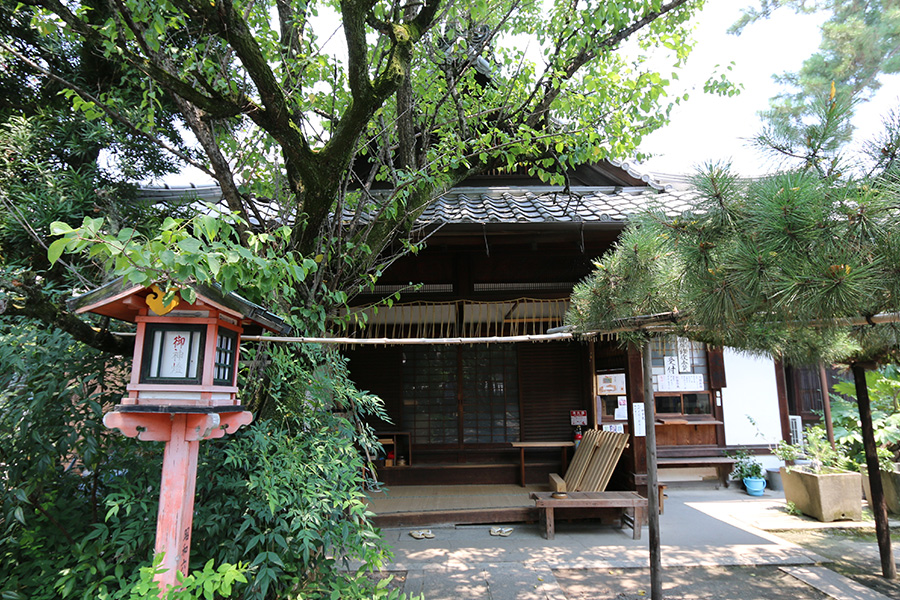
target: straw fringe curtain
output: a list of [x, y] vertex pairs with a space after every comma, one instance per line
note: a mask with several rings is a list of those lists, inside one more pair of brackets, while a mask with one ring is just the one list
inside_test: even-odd
[[512, 301], [488, 302], [459, 301], [451, 302], [419, 302], [403, 304], [396, 304], [389, 308], [380, 308], [377, 314], [370, 314], [368, 324], [364, 326], [353, 326], [345, 335], [360, 339], [387, 338], [431, 338], [541, 335], [551, 328], [563, 325], [568, 303], [568, 299], [541, 299], [524, 298]]

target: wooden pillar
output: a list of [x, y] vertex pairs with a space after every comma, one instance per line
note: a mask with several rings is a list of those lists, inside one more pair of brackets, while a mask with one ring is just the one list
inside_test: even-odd
[[782, 440], [790, 444], [791, 442], [789, 411], [785, 370], [784, 364], [781, 359], [774, 359], [774, 364], [776, 380], [776, 389], [779, 407], [779, 412], [782, 434]]
[[876, 533], [884, 577], [890, 579], [897, 579], [896, 565], [893, 556], [887, 510], [878, 462], [870, 404], [865, 375], [865, 367], [859, 364], [852, 364], [851, 369], [853, 374], [860, 417], [862, 435], [871, 493], [870, 506], [873, 512], [876, 525]]
[[646, 430], [647, 486], [649, 533], [649, 543], [651, 586], [651, 600], [662, 600], [662, 578], [660, 533], [657, 461], [655, 427], [655, 405], [652, 382], [651, 341], [645, 341], [642, 350], [642, 359], [644, 407]]
[[824, 362], [820, 361], [819, 366], [820, 385], [821, 387], [823, 408], [827, 437], [832, 449], [836, 449], [830, 403], [830, 395], [828, 389], [828, 379]]
[[155, 550], [155, 554], [164, 554], [160, 567], [165, 570], [156, 577], [162, 592], [177, 583], [177, 572], [188, 574], [192, 522], [199, 441], [187, 441], [187, 414], [175, 414], [173, 420], [170, 440], [166, 442], [163, 461]]
[[161, 594], [169, 587], [177, 584], [177, 572], [188, 573], [199, 442], [205, 439], [221, 438], [252, 422], [254, 416], [248, 411], [209, 414], [203, 413], [168, 413], [118, 412], [104, 414], [103, 422], [106, 427], [119, 430], [123, 435], [145, 441], [165, 442], [156, 535], [155, 553], [164, 555], [160, 567], [165, 570], [156, 577]]
[[629, 344], [627, 354], [627, 375], [626, 392], [628, 399], [628, 408], [629, 444], [625, 451], [627, 456], [635, 491], [648, 496], [646, 475], [647, 473], [645, 437], [638, 437], [634, 436], [633, 405], [644, 403], [644, 380], [641, 348]]

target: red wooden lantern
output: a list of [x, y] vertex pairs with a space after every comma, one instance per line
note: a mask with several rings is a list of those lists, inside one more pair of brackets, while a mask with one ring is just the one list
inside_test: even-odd
[[163, 554], [162, 573], [158, 579], [162, 591], [177, 581], [176, 570], [187, 574], [199, 440], [222, 437], [252, 422], [252, 415], [240, 405], [236, 382], [241, 336], [244, 326], [255, 325], [277, 333], [286, 333], [289, 329], [280, 318], [233, 293], [224, 294], [214, 286], [192, 285], [197, 298], [189, 304], [176, 295], [169, 303], [163, 303], [162, 293], [157, 286], [129, 286], [121, 279], [68, 301], [69, 307], [77, 313], [90, 312], [137, 324], [134, 358], [128, 394], [113, 411], [105, 415], [103, 424], [144, 441], [162, 441], [166, 443], [163, 466], [155, 552]]

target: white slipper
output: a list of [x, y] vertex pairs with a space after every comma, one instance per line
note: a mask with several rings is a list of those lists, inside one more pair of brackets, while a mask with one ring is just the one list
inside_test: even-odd
[[417, 531], [411, 531], [410, 530], [409, 535], [416, 539], [424, 539], [425, 537], [424, 533], [421, 531], [415, 530]]
[[497, 536], [501, 535], [501, 527], [492, 527], [490, 530], [490, 535], [493, 536]]
[[420, 532], [423, 537], [427, 539], [431, 539], [435, 538], [435, 536], [432, 532], [431, 530], [424, 530]]
[[510, 536], [513, 531], [513, 528], [509, 527], [503, 527], [505, 528], [500, 528], [499, 535], [503, 537], [507, 537]]

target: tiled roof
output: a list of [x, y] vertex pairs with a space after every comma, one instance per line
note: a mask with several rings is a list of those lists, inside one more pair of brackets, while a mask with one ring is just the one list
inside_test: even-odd
[[589, 223], [624, 222], [632, 214], [651, 207], [656, 207], [671, 215], [679, 214], [690, 208], [697, 194], [691, 190], [659, 192], [651, 188], [573, 188], [567, 193], [560, 193], [558, 188], [522, 188], [517, 190], [494, 188], [452, 190], [427, 207], [417, 222], [422, 225], [432, 224], [471, 223], [475, 224], [498, 223], [563, 223], [578, 222]]
[[[674, 216], [690, 208], [698, 195], [693, 189], [658, 191], [650, 187], [597, 187], [571, 188], [567, 194], [554, 187], [531, 187], [518, 189], [492, 187], [488, 188], [458, 188], [444, 194], [427, 207], [417, 221], [420, 226], [444, 224], [496, 224], [580, 223], [591, 224], [625, 222], [629, 215], [654, 207]], [[156, 203], [179, 197], [193, 197], [199, 200], [214, 203], [221, 201], [221, 194], [217, 186], [205, 186], [201, 188], [142, 188], [141, 196]], [[263, 219], [278, 221], [282, 211], [273, 204], [259, 203]], [[343, 217], [349, 221], [354, 217], [348, 209]]]

